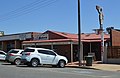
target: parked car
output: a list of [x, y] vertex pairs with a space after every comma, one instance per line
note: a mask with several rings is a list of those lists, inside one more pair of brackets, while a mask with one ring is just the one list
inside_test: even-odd
[[25, 50], [19, 49], [12, 49], [7, 53], [6, 57], [6, 61], [11, 63], [12, 64], [16, 64], [17, 65], [21, 64], [21, 60], [22, 52]]
[[22, 63], [27, 65], [30, 66], [35, 67], [39, 65], [40, 64], [41, 65], [45, 65], [43, 64], [47, 65], [46, 64], [54, 66], [58, 66], [62, 68], [65, 67], [65, 63], [66, 65], [68, 61], [66, 57], [58, 55], [57, 53], [52, 50], [41, 48], [35, 48], [30, 47], [26, 48], [22, 54], [21, 61]]
[[5, 52], [1, 50], [0, 51], [0, 60], [5, 61], [6, 56], [6, 52]]

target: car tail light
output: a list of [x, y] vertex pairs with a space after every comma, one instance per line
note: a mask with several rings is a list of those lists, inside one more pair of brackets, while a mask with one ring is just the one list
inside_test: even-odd
[[30, 53], [25, 53], [25, 55], [30, 55]]
[[9, 56], [14, 56], [14, 54], [9, 54]]

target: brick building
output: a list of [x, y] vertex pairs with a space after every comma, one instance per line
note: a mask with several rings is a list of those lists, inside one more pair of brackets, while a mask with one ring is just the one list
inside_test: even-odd
[[[39, 37], [39, 40], [28, 41], [24, 41], [23, 40], [22, 45], [25, 49], [25, 47], [39, 47], [52, 49], [58, 53], [58, 54], [66, 56], [68, 59], [68, 60], [72, 62], [73, 61], [77, 61], [78, 59], [78, 35], [76, 34], [72, 34], [63, 32], [49, 31], [49, 30], [45, 32]], [[83, 50], [84, 56], [88, 55], [88, 53], [94, 53], [95, 55], [95, 60], [100, 61], [101, 59], [101, 35], [99, 34], [91, 33], [89, 34], [81, 34], [81, 39], [83, 47]], [[108, 34], [105, 34], [104, 37], [105, 44], [108, 43], [109, 43], [110, 37]]]
[[112, 29], [110, 33], [110, 41], [111, 39], [110, 43], [111, 42], [110, 46], [120, 46], [120, 30], [116, 29]]
[[[66, 56], [68, 58], [69, 62], [77, 61], [78, 59], [78, 35], [76, 34], [74, 34], [62, 32], [51, 31], [49, 30], [42, 33], [34, 32], [30, 32], [14, 34], [0, 36], [0, 49], [6, 51], [6, 52], [10, 50], [10, 49], [17, 48], [22, 48], [24, 49], [26, 47], [36, 47], [52, 49], [58, 53], [58, 54]], [[83, 33], [81, 34], [82, 48], [83, 46], [82, 50], [84, 54], [84, 56], [87, 56], [89, 52], [90, 53], [94, 53], [95, 55], [95, 60], [100, 61], [101, 59], [101, 35], [99, 34], [93, 33], [85, 34], [87, 33]], [[105, 45], [107, 42], [108, 44], [110, 40], [110, 36], [107, 34], [104, 35]]]
[[6, 52], [10, 50], [10, 49], [17, 48], [22, 48], [22, 42], [28, 40], [26, 41], [36, 40], [39, 36], [41, 33], [35, 32], [27, 32], [25, 33], [12, 34], [8, 35], [1, 35], [0, 38], [0, 49], [5, 51]]
[[110, 42], [107, 48], [106, 60], [104, 61], [107, 63], [119, 63], [120, 65], [120, 30], [116, 29], [110, 29], [109, 34], [110, 32]]

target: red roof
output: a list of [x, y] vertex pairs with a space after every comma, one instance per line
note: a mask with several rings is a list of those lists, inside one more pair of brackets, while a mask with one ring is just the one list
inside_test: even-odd
[[[87, 39], [101, 39], [101, 35], [100, 34], [90, 33], [88, 34], [81, 34], [81, 38], [82, 40]], [[76, 34], [74, 34], [62, 32], [50, 31], [51, 32], [52, 32], [59, 35], [67, 38], [68, 39], [78, 39], [78, 35]], [[110, 35], [108, 34], [104, 34], [104, 38], [107, 39], [111, 38], [110, 37]]]
[[47, 30], [51, 32], [59, 35], [67, 38], [68, 39], [77, 39], [78, 38], [77, 34], [73, 34], [64, 32], [61, 32], [53, 31]]
[[[89, 40], [94, 39], [101, 39], [101, 35], [99, 34], [91, 33], [93, 34], [85, 34], [84, 38], [82, 39], [91, 39]], [[107, 39], [111, 38], [110, 37], [110, 35], [108, 34], [104, 34], [104, 38]]]
[[[37, 43], [42, 42], [66, 42], [70, 41], [74, 42], [78, 42], [78, 35], [76, 34], [72, 34], [63, 32], [49, 31], [52, 32], [61, 36], [65, 37], [65, 39], [60, 39], [46, 40], [42, 40], [28, 41], [23, 41], [23, 43], [36, 43], [39, 42]], [[91, 34], [81, 34], [81, 41], [84, 42], [101, 42], [101, 35], [100, 34], [98, 35], [94, 33], [89, 33]], [[104, 39], [105, 41], [110, 39], [110, 35], [108, 34], [104, 34]]]

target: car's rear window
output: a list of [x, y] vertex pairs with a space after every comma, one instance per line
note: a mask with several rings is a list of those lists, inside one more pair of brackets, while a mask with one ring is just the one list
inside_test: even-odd
[[18, 53], [19, 51], [14, 50], [10, 50], [9, 53]]
[[32, 49], [25, 49], [24, 52], [34, 52], [36, 50]]

